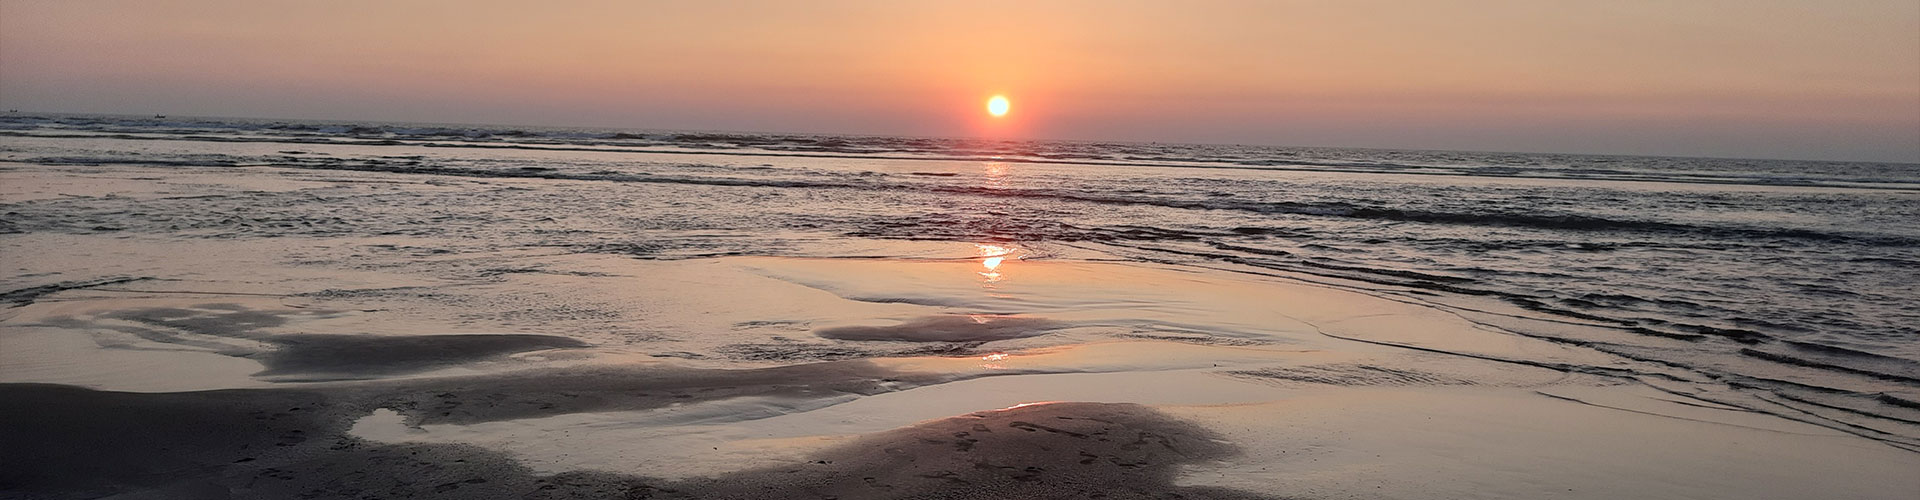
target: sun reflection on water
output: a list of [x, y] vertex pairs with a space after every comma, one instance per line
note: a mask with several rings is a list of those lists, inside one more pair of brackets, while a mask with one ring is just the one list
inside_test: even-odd
[[[1008, 257], [1019, 258], [1015, 254], [1022, 249], [1013, 246], [998, 244], [975, 244], [984, 269], [975, 272], [981, 276], [983, 284], [988, 288], [993, 288], [1005, 278], [1002, 268]], [[982, 162], [982, 176], [984, 180], [984, 188], [991, 190], [999, 190], [1007, 188], [1008, 178], [1011, 169], [1006, 162]], [[990, 206], [974, 207], [974, 213], [993, 216], [1004, 215], [1004, 207]]]
[[1009, 169], [1008, 164], [1001, 162], [988, 162], [983, 165], [983, 174], [986, 180], [985, 187], [992, 189], [1002, 189], [1006, 187], [1007, 176]]

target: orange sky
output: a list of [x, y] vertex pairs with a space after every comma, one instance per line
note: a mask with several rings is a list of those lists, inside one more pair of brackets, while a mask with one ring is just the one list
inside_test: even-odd
[[[1048, 2], [1036, 8], [1021, 2], [573, 2], [557, 7], [520, 2], [171, 1], [147, 2], [0, 0], [0, 105], [21, 110], [661, 128], [1379, 147], [1857, 159], [1920, 162], [1920, 1], [1486, 1]], [[982, 102], [996, 92], [1013, 98], [1015, 112], [1004, 120], [987, 119]]]

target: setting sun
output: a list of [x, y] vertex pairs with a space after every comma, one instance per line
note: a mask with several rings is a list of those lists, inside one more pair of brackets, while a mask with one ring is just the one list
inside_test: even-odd
[[1010, 101], [1004, 96], [1000, 95], [996, 95], [987, 100], [987, 109], [990, 114], [996, 117], [1004, 116], [1009, 112], [1010, 106]]

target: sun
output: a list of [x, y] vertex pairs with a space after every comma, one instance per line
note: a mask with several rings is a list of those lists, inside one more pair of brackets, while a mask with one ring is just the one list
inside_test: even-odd
[[994, 95], [988, 100], [986, 105], [988, 113], [996, 117], [1006, 116], [1010, 109], [1010, 102], [1004, 95]]

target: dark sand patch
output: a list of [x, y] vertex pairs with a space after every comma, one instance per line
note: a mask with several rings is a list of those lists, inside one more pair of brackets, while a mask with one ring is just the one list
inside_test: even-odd
[[893, 357], [930, 356], [967, 356], [976, 354], [973, 349], [979, 342], [957, 342], [953, 343], [933, 342], [910, 344], [906, 347], [893, 349], [878, 349], [868, 346], [858, 348], [841, 345], [788, 342], [756, 343], [732, 344], [715, 348], [714, 352], [729, 358], [756, 361], [784, 361], [801, 362]]
[[589, 347], [587, 343], [567, 337], [523, 334], [463, 334], [408, 336], [344, 335], [303, 334], [299, 335], [275, 335], [262, 339], [276, 345], [277, 349], [251, 356], [266, 365], [267, 370], [255, 375], [283, 379], [296, 378], [301, 380], [367, 378], [376, 376], [402, 374], [494, 358], [521, 352], [546, 349]]
[[835, 498], [1260, 498], [1233, 490], [1173, 486], [1179, 465], [1231, 457], [1236, 451], [1206, 431], [1139, 405], [1078, 403], [1047, 404], [964, 415], [865, 436], [794, 465], [736, 472], [716, 477], [674, 481], [602, 472], [571, 472], [543, 477], [499, 452], [466, 445], [369, 443], [345, 432], [364, 407], [333, 393], [276, 390], [233, 390], [178, 393], [120, 393], [42, 384], [0, 384], [0, 443], [7, 463], [0, 470], [0, 491], [10, 498], [242, 498], [643, 498], [700, 499]]
[[864, 341], [879, 340], [925, 342], [966, 342], [1004, 340], [1042, 335], [1050, 331], [1070, 327], [1069, 323], [1041, 318], [1003, 315], [937, 315], [918, 318], [894, 325], [878, 327], [860, 326], [827, 328], [816, 330], [816, 335], [827, 338]]
[[798, 465], [754, 470], [672, 485], [682, 496], [659, 496], [655, 498], [712, 498], [721, 499], [786, 498], [824, 499], [881, 498], [943, 499], [978, 498], [1195, 498], [1223, 499], [1266, 498], [1258, 495], [1219, 488], [1174, 486], [1173, 482], [1182, 464], [1230, 458], [1238, 451], [1204, 429], [1136, 404], [1055, 403], [976, 413], [933, 421], [861, 437], [851, 443], [821, 452], [812, 461]]
[[[379, 408], [393, 408], [415, 423], [468, 423], [542, 417], [581, 412], [634, 410], [743, 396], [836, 397], [848, 393], [874, 394], [947, 380], [896, 374], [864, 360], [750, 370], [706, 370], [660, 367], [580, 370], [545, 370], [500, 375], [373, 381], [289, 389], [243, 389], [171, 393], [126, 393], [44, 384], [0, 384], [0, 486], [1, 498], [97, 498], [121, 493], [165, 489], [160, 498], [226, 498], [203, 494], [211, 483], [231, 490], [238, 498], [298, 498], [319, 489], [316, 498], [339, 498], [353, 485], [384, 485], [380, 491], [363, 492], [380, 498], [518, 498], [534, 488], [531, 473], [497, 454], [476, 448], [438, 445], [375, 445], [348, 434], [353, 422]], [[467, 495], [466, 477], [453, 478], [449, 470], [477, 470], [474, 475], [494, 481], [494, 487], [527, 486], [517, 492]], [[416, 478], [447, 478], [440, 483], [416, 484]], [[266, 486], [272, 484], [304, 485], [305, 491]], [[434, 489], [449, 481], [455, 484], [444, 492]]]
[[[333, 316], [340, 311], [310, 310], [261, 310], [235, 304], [215, 303], [187, 307], [158, 307], [120, 310], [94, 318], [58, 317], [43, 322], [49, 325], [75, 329], [97, 329], [117, 331], [150, 341], [206, 348], [225, 355], [255, 359], [267, 369], [254, 375], [280, 381], [307, 381], [361, 379], [414, 373], [536, 350], [591, 347], [585, 342], [568, 337], [526, 334], [454, 334], [395, 336], [340, 334], [269, 334], [269, 329], [285, 327], [295, 319]], [[254, 341], [273, 346], [267, 350], [205, 337]]]
[[574, 413], [643, 410], [684, 403], [742, 397], [812, 398], [833, 397], [847, 394], [870, 395], [958, 380], [960, 376], [894, 372], [863, 359], [741, 370], [701, 369], [670, 367], [586, 368], [464, 377], [373, 382], [353, 388], [365, 408], [393, 408], [415, 424], [463, 424], [542, 417]]
[[195, 333], [224, 337], [244, 337], [259, 330], [283, 326], [288, 322], [288, 317], [298, 315], [326, 314], [332, 311], [271, 311], [255, 310], [232, 304], [207, 304], [188, 308], [140, 308], [112, 313], [105, 317], [132, 321], [138, 323], [182, 330]]
[[259, 310], [236, 304], [214, 303], [183, 307], [152, 307], [123, 309], [94, 315], [56, 316], [39, 321], [40, 325], [83, 331], [92, 330], [116, 331], [152, 342], [199, 347], [230, 356], [246, 357], [257, 353], [259, 349], [245, 347], [246, 343], [229, 342], [223, 339], [262, 341], [271, 334], [262, 330], [285, 326], [295, 317], [327, 317], [339, 311], [307, 310]]
[[95, 498], [122, 492], [165, 486], [185, 480], [213, 476], [233, 466], [255, 461], [294, 447], [312, 447], [315, 437], [340, 435], [347, 429], [340, 408], [330, 409], [328, 398], [312, 392], [231, 390], [157, 394], [96, 391], [75, 387], [40, 384], [0, 384], [0, 457], [0, 497], [47, 498]]

